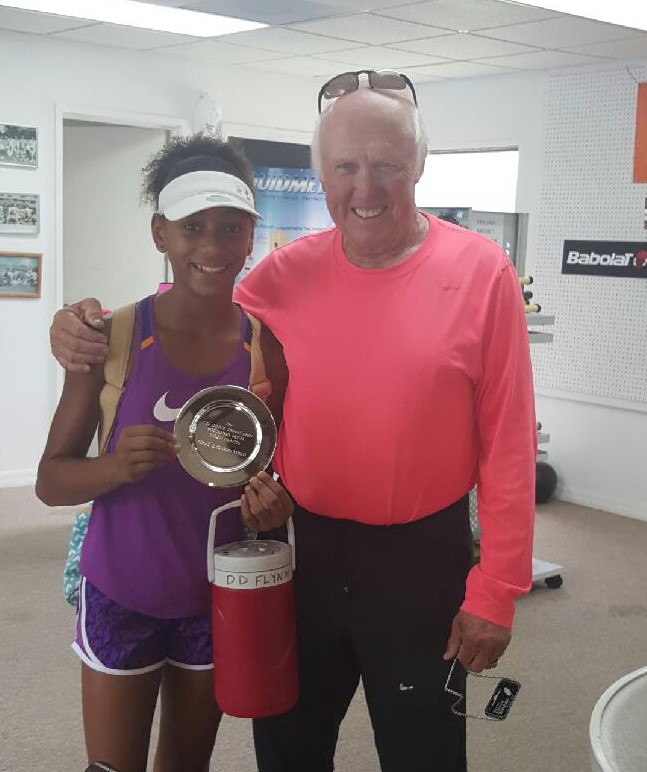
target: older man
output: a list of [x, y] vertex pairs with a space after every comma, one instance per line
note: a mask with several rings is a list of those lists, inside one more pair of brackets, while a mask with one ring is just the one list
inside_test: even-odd
[[[361, 677], [384, 772], [463, 772], [466, 768], [464, 719], [454, 714], [444, 686], [453, 658], [475, 672], [494, 666], [509, 644], [515, 599], [530, 588], [534, 502], [535, 424], [528, 339], [518, 282], [511, 262], [491, 241], [417, 211], [413, 190], [422, 173], [427, 149], [410, 80], [398, 74], [347, 73], [326, 83], [319, 97], [327, 102], [313, 141], [313, 161], [321, 177], [334, 229], [297, 240], [274, 251], [238, 286], [238, 302], [262, 320], [282, 345], [289, 373], [275, 466], [295, 500], [300, 678], [300, 702], [292, 712], [255, 723], [255, 740], [260, 772], [330, 772], [340, 725]], [[482, 533], [480, 563], [472, 567], [467, 493], [477, 482]], [[62, 329], [73, 324], [58, 313], [53, 338], [70, 345]], [[458, 690], [464, 688], [464, 669], [457, 677]]]

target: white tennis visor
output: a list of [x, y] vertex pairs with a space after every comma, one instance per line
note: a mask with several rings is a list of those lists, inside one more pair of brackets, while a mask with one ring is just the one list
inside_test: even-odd
[[229, 207], [247, 212], [257, 219], [263, 219], [254, 207], [254, 198], [251, 190], [243, 181], [233, 175], [223, 172], [206, 170], [187, 173], [172, 180], [160, 191], [159, 198], [158, 213], [170, 221], [176, 221], [195, 213], [214, 207]]

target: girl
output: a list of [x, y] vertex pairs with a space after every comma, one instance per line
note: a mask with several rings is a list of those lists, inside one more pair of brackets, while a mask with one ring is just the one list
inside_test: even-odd
[[[242, 495], [239, 489], [213, 489], [189, 477], [176, 458], [178, 447], [171, 431], [177, 411], [189, 397], [205, 387], [219, 384], [248, 385], [250, 362], [244, 344], [250, 321], [232, 299], [234, 282], [252, 248], [255, 217], [251, 171], [245, 158], [228, 143], [202, 136], [177, 139], [159, 151], [144, 170], [144, 197], [156, 207], [150, 227], [156, 248], [169, 257], [175, 279], [170, 291], [143, 299], [137, 305], [129, 375], [106, 453], [96, 458], [85, 458], [100, 419], [99, 394], [103, 385], [103, 366], [94, 366], [89, 375], [68, 372], [38, 472], [36, 494], [48, 505], [73, 505], [94, 499], [92, 515], [81, 557], [82, 580], [74, 648], [81, 659], [84, 732], [89, 763], [102, 761], [123, 772], [145, 772], [152, 720], [158, 697], [161, 693], [160, 730], [154, 772], [207, 772], [221, 712], [213, 699], [210, 606], [205, 556], [209, 515], [215, 507]], [[245, 487], [241, 508], [244, 522], [259, 531], [283, 524], [293, 511], [289, 495], [266, 473], [261, 473]], [[219, 516], [215, 543], [222, 544], [244, 538], [244, 526], [234, 509]]]

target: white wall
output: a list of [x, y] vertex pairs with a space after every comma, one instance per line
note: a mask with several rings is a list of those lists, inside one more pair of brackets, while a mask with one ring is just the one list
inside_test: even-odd
[[44, 37], [0, 31], [0, 70], [4, 75], [0, 92], [0, 121], [37, 127], [39, 131], [39, 167], [35, 171], [0, 167], [0, 190], [41, 194], [41, 233], [36, 237], [0, 237], [0, 249], [43, 253], [43, 280], [41, 300], [0, 299], [0, 485], [31, 484], [46, 436], [56, 395], [56, 366], [49, 354], [48, 329], [62, 289], [56, 286], [57, 197], [57, 109], [63, 107], [81, 112], [132, 114], [190, 121], [202, 91], [207, 91], [222, 105], [225, 132], [246, 137], [307, 143], [316, 112], [315, 90], [308, 80], [281, 75], [280, 90], [276, 78], [263, 72], [196, 64], [181, 59], [48, 39]]
[[432, 150], [457, 150], [514, 147], [519, 148], [519, 161], [516, 211], [530, 213], [527, 264], [532, 263], [533, 245], [537, 241], [541, 200], [541, 183], [543, 168], [543, 128], [545, 117], [548, 79], [544, 74], [515, 75], [457, 81], [437, 81], [421, 85], [418, 89], [420, 107]]
[[558, 471], [559, 481], [556, 495], [561, 499], [641, 519], [647, 521], [647, 474], [644, 469], [647, 458], [647, 417], [645, 413], [584, 402], [578, 399], [569, 400], [562, 396], [558, 398], [537, 395], [538, 414], [546, 431], [551, 434], [548, 460]]
[[63, 301], [67, 303], [89, 296], [99, 296], [104, 306], [113, 309], [154, 292], [159, 282], [164, 280], [164, 257], [155, 248], [150, 231], [151, 209], [148, 205], [139, 205], [143, 165], [166, 143], [167, 131], [125, 126], [87, 124], [66, 121], [64, 125], [64, 140], [63, 191], [64, 199], [63, 282]]
[[[569, 341], [569, 324], [558, 325], [561, 318], [581, 325], [588, 310], [567, 293], [553, 293], [552, 286], [559, 278], [560, 255], [542, 248], [542, 234], [553, 225], [549, 208], [542, 205], [545, 171], [555, 160], [545, 155], [545, 129], [548, 122], [549, 96], [556, 79], [572, 78], [577, 86], [578, 75], [552, 75], [518, 75], [457, 82], [435, 82], [419, 87], [419, 99], [433, 150], [519, 146], [520, 158], [517, 197], [517, 211], [530, 213], [526, 272], [538, 276], [534, 288], [536, 299], [542, 304], [542, 283], [548, 304], [544, 303], [545, 312], [556, 316], [557, 343]], [[537, 416], [552, 439], [546, 448], [559, 476], [558, 495], [565, 500], [647, 520], [647, 477], [645, 470], [647, 445], [647, 404], [617, 405], [564, 390], [559, 392], [541, 387], [544, 374], [537, 379]], [[587, 72], [581, 75], [583, 87], [594, 100], [599, 93], [601, 99], [595, 106], [598, 121], [611, 126], [618, 121], [631, 125], [635, 117], [607, 86], [608, 74]], [[616, 141], [612, 135], [601, 133], [590, 146], [589, 162], [592, 168], [607, 156]], [[574, 198], [582, 194], [584, 182], [572, 173], [561, 180]], [[647, 381], [647, 346], [637, 338], [634, 355], [641, 360]], [[631, 280], [632, 291], [645, 295], [647, 281]], [[595, 232], [572, 234], [564, 232], [560, 238], [598, 238]], [[549, 345], [534, 347], [533, 358], [536, 362], [551, 349]], [[591, 362], [590, 378], [594, 378], [596, 364]], [[612, 196], [608, 201], [609, 211], [615, 211]], [[627, 157], [623, 163], [628, 170], [632, 164]], [[565, 126], [563, 132], [573, 132], [573, 126]], [[628, 175], [625, 187], [632, 186]], [[620, 232], [614, 238], [623, 238]]]

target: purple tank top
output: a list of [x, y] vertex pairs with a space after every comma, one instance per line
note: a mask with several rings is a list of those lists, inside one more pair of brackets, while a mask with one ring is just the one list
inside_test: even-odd
[[[207, 612], [211, 603], [206, 564], [208, 526], [211, 513], [215, 508], [240, 496], [240, 488], [217, 489], [195, 481], [176, 460], [148, 473], [143, 480], [119, 488], [95, 500], [81, 556], [80, 569], [92, 584], [117, 603], [135, 611], [158, 618], [179, 618]], [[113, 452], [123, 427], [136, 424], [153, 424], [172, 432], [178, 409], [196, 392], [211, 385], [230, 385], [249, 386], [250, 356], [245, 347], [249, 322], [243, 312], [240, 342], [233, 359], [224, 370], [208, 376], [192, 376], [177, 369], [167, 360], [158, 344], [153, 312], [154, 295], [138, 302], [135, 323], [136, 347], [132, 369], [121, 400], [108, 452]], [[245, 538], [239, 510], [233, 509], [217, 516], [216, 545]]]

